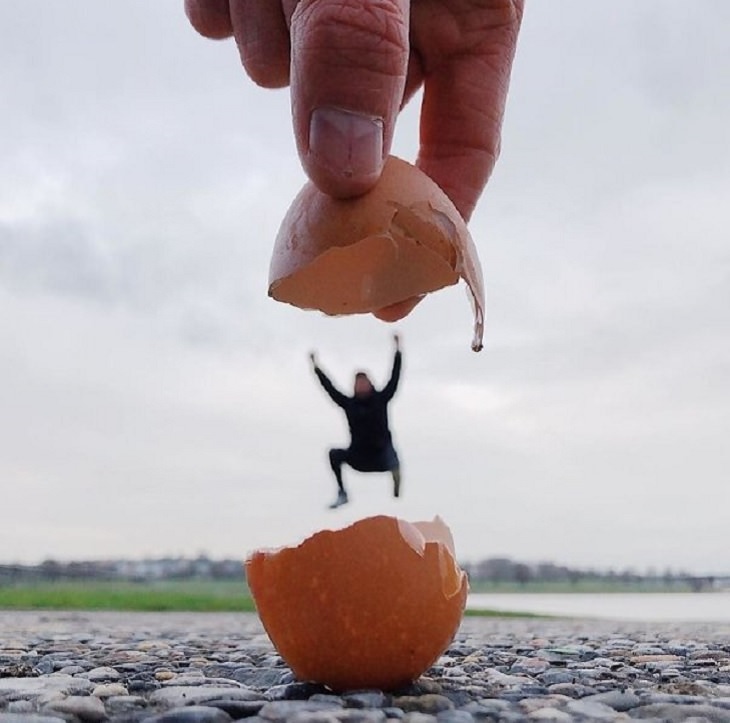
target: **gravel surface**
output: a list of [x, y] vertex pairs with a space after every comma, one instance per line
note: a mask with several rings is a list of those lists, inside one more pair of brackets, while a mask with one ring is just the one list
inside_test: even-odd
[[730, 722], [730, 627], [694, 624], [652, 625], [599, 621], [466, 618], [451, 647], [417, 684], [391, 694], [376, 690], [353, 691], [337, 695], [320, 686], [296, 681], [272, 647], [254, 614], [0, 612], [0, 723], [82, 721], [217, 723], [245, 718], [251, 723], [462, 723], [498, 721], [613, 721], [635, 719], [655, 721]]

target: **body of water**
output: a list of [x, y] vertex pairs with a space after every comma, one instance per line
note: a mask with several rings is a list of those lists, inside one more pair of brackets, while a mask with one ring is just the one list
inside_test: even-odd
[[473, 593], [468, 597], [467, 609], [487, 609], [562, 616], [657, 622], [730, 622], [730, 591], [700, 593], [606, 593], [602, 594], [584, 593]]

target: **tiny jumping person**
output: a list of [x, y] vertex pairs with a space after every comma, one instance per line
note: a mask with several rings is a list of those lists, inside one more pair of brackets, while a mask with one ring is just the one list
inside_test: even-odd
[[393, 480], [393, 496], [399, 498], [401, 489], [400, 462], [392, 441], [388, 418], [388, 406], [398, 387], [402, 363], [399, 336], [394, 334], [395, 350], [392, 371], [389, 381], [381, 390], [377, 390], [366, 373], [360, 370], [355, 374], [353, 396], [348, 396], [336, 389], [330, 380], [319, 367], [314, 353], [310, 354], [313, 369], [323, 388], [334, 402], [345, 412], [350, 434], [350, 444], [346, 449], [334, 448], [329, 450], [329, 461], [338, 486], [337, 498], [329, 507], [333, 510], [350, 501], [343, 483], [342, 465], [346, 464], [359, 472], [390, 472]]

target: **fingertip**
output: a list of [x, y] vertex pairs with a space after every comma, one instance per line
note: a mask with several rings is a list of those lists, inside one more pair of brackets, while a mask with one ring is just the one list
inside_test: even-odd
[[184, 9], [189, 22], [198, 33], [210, 39], [224, 39], [230, 37], [233, 33], [233, 29], [227, 0], [185, 0]]
[[[380, 309], [374, 310], [371, 314], [382, 321], [393, 323], [402, 319], [410, 313], [424, 297], [423, 295], [418, 295], [405, 300]], [[396, 332], [394, 335], [397, 345], [399, 342], [399, 336]]]
[[259, 86], [270, 89], [286, 87], [289, 83], [290, 63], [290, 44], [288, 30], [280, 2], [269, 0], [247, 0], [247, 2], [231, 4], [230, 19], [242, 63], [249, 77]]

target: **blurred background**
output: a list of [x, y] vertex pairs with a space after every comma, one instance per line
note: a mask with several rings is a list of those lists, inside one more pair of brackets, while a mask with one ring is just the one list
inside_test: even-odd
[[[476, 561], [494, 557], [556, 561], [572, 567], [682, 569], [698, 574], [729, 572], [730, 420], [730, 142], [727, 39], [730, 5], [718, 0], [693, 3], [666, 0], [527, 3], [505, 120], [502, 157], [469, 226], [482, 257], [489, 298], [484, 352], [470, 352], [471, 314], [463, 287], [436, 292], [394, 327], [365, 317], [335, 319], [278, 304], [266, 297], [268, 264], [278, 225], [304, 179], [293, 143], [287, 91], [262, 91], [242, 73], [234, 43], [203, 40], [187, 23], [180, 1], [48, 4], [0, 2], [0, 562], [178, 556], [242, 557], [253, 548], [293, 543], [315, 530], [383, 512], [417, 520], [440, 514], [453, 529], [460, 559]], [[402, 334], [405, 372], [390, 417], [403, 468], [403, 499], [391, 500], [389, 476], [345, 472], [352, 503], [334, 512], [324, 509], [335, 493], [325, 451], [347, 441], [344, 419], [319, 388], [306, 358], [312, 349], [337, 386], [349, 390], [355, 369], [366, 368], [381, 385], [390, 371], [393, 331]], [[401, 115], [394, 152], [413, 161], [417, 146], [418, 96]]]

